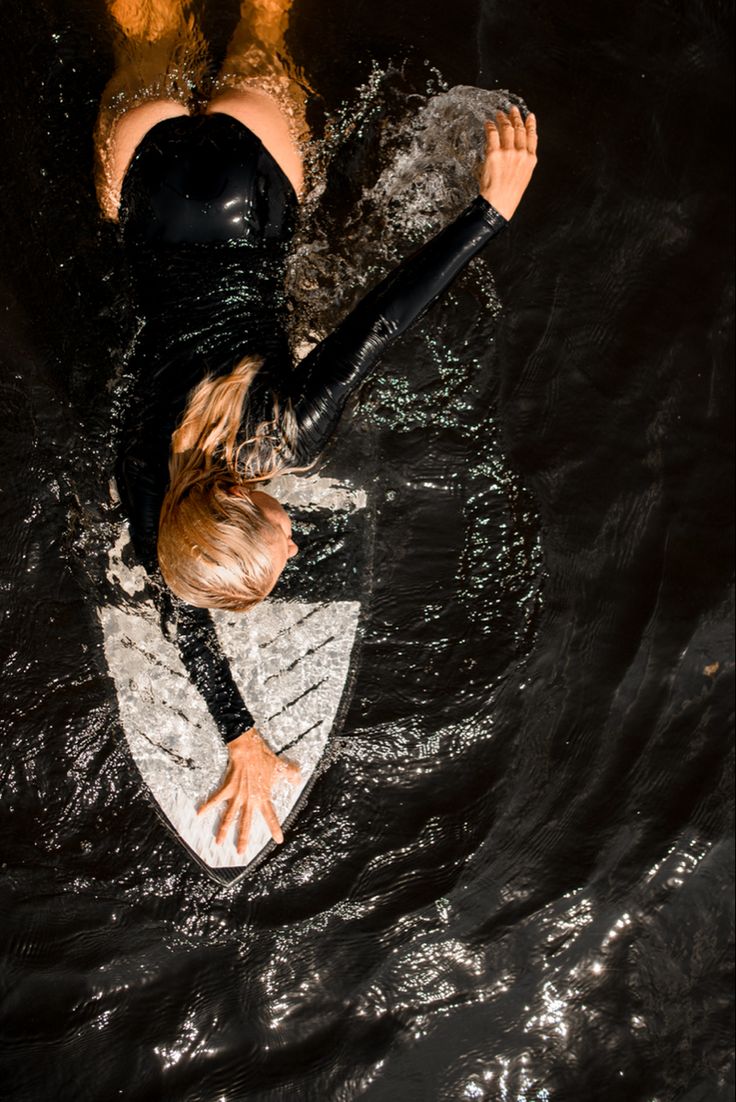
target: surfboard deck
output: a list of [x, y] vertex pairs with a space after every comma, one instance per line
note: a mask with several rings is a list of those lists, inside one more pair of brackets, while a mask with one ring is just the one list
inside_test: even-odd
[[[230, 884], [256, 865], [275, 846], [260, 812], [255, 812], [245, 853], [237, 854], [234, 830], [220, 846], [213, 840], [225, 803], [198, 817], [196, 810], [219, 786], [227, 768], [227, 749], [201, 696], [189, 679], [174, 642], [164, 637], [153, 600], [109, 603], [98, 609], [108, 667], [115, 685], [121, 723], [130, 753], [161, 817], [188, 851], [215, 880]], [[308, 600], [277, 598], [267, 600], [246, 615], [216, 611], [211, 614], [223, 652], [229, 660], [233, 677], [264, 738], [275, 752], [300, 765], [301, 783], [295, 786], [283, 777], [274, 785], [271, 797], [285, 836], [325, 760], [329, 740], [349, 689], [349, 673], [358, 635], [362, 603], [355, 599]], [[366, 493], [343, 482], [318, 476], [283, 476], [267, 489], [287, 506], [356, 513], [366, 508]], [[109, 555], [108, 576], [129, 599], [144, 592], [146, 573], [125, 553], [130, 538], [125, 525]]]

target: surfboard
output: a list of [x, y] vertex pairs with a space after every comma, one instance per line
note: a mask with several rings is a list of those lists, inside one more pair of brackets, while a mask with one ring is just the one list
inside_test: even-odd
[[[108, 557], [108, 578], [121, 598], [98, 609], [107, 664], [115, 686], [121, 724], [129, 751], [159, 814], [192, 856], [218, 882], [231, 883], [256, 866], [275, 846], [260, 812], [255, 812], [245, 854], [236, 852], [234, 831], [222, 844], [215, 844], [215, 834], [225, 803], [198, 817], [197, 808], [221, 785], [227, 766], [227, 749], [201, 696], [189, 679], [174, 643], [163, 635], [154, 603], [144, 597], [147, 575], [130, 554], [128, 527], [123, 524]], [[260, 731], [273, 750], [300, 765], [301, 782], [296, 786], [281, 778], [274, 786], [271, 797], [286, 838], [327, 754], [330, 736], [348, 700], [351, 665], [358, 636], [361, 602], [347, 587], [343, 598], [333, 592], [328, 599], [271, 598], [246, 615], [213, 611], [213, 622], [235, 680]], [[350, 525], [359, 525], [366, 508], [366, 492], [346, 482], [315, 475], [299, 477], [286, 475], [270, 484], [267, 490], [289, 507], [317, 515], [347, 514]]]

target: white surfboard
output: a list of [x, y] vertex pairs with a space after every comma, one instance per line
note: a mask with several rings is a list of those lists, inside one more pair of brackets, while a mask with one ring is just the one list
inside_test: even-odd
[[[236, 853], [234, 831], [220, 846], [213, 840], [225, 803], [197, 817], [196, 808], [220, 786], [227, 764], [227, 750], [201, 696], [190, 681], [174, 644], [163, 636], [154, 603], [139, 599], [134, 605], [110, 604], [99, 609], [107, 663], [115, 684], [121, 721], [132, 757], [158, 808], [181, 841], [215, 879], [227, 884], [239, 878], [274, 845], [262, 816], [255, 812], [245, 854]], [[236, 683], [264, 738], [273, 750], [299, 765], [302, 779], [298, 787], [281, 778], [273, 788], [273, 804], [286, 835], [326, 753], [329, 739], [344, 698], [360, 614], [360, 600], [301, 601], [273, 598], [245, 615], [214, 611], [213, 622]], [[285, 504], [298, 507], [354, 511], [366, 508], [365, 492], [330, 478], [285, 476], [273, 482], [267, 490]], [[143, 567], [124, 563], [128, 532], [125, 525], [109, 555], [109, 578], [130, 598], [143, 593], [146, 577]]]

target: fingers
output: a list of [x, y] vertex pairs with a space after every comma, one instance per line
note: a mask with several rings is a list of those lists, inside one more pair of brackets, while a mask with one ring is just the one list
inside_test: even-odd
[[[253, 817], [254, 801], [246, 798], [241, 800], [232, 798], [229, 806], [223, 815], [215, 836], [215, 843], [219, 845], [224, 842], [235, 819], [241, 814], [240, 822], [237, 832], [237, 853], [242, 854], [246, 851], [250, 835]], [[279, 843], [283, 842], [283, 836], [277, 815], [270, 801], [265, 801], [260, 804], [260, 809], [265, 821], [274, 840]]]
[[283, 842], [283, 835], [280, 824], [273, 805], [270, 800], [266, 800], [261, 805], [261, 812], [272, 836], [273, 840], [279, 844]]
[[486, 155], [501, 148], [500, 135], [495, 123], [492, 121], [487, 121], [485, 124], [486, 146]]
[[253, 813], [253, 806], [251, 800], [244, 807], [242, 813], [238, 833], [237, 852], [242, 855], [246, 850], [249, 839]]
[[277, 758], [268, 750], [269, 761], [253, 774], [235, 772], [231, 779], [197, 809], [198, 816], [224, 801], [229, 801], [229, 805], [222, 816], [215, 837], [216, 844], [221, 845], [228, 835], [231, 827], [240, 815], [236, 846], [238, 854], [243, 854], [247, 849], [255, 808], [259, 809], [273, 838], [278, 844], [283, 842], [283, 833], [273, 805], [265, 796], [273, 781], [275, 772], [279, 773], [294, 785], [300, 784], [303, 778], [298, 764], [289, 760]]
[[495, 122], [486, 122], [485, 126], [486, 134], [486, 154], [499, 149], [510, 149], [525, 150], [530, 153], [536, 154], [537, 144], [537, 137], [536, 116], [531, 112], [524, 121], [518, 107], [512, 106], [509, 110], [508, 114], [500, 110], [496, 111]]
[[510, 113], [514, 134], [514, 148], [524, 150], [526, 150], [527, 144], [526, 129], [520, 111], [518, 107], [512, 107]]
[[529, 153], [536, 155], [537, 145], [537, 136], [536, 117], [533, 113], [529, 113], [525, 122], [526, 138], [526, 147]]
[[230, 803], [222, 818], [215, 838], [216, 844], [221, 844], [227, 835], [232, 824], [236, 816], [240, 806], [237, 800], [233, 798]]
[[500, 138], [500, 149], [510, 149], [514, 148], [514, 127], [509, 117], [503, 111], [499, 110], [496, 113], [496, 126], [498, 130]]
[[527, 146], [527, 138], [525, 125], [518, 107], [512, 105], [507, 116], [501, 111], [496, 112], [497, 119], [504, 120], [501, 124], [501, 148], [525, 150]]
[[230, 798], [234, 791], [228, 783], [215, 793], [197, 809], [197, 815], [201, 815], [224, 800]]

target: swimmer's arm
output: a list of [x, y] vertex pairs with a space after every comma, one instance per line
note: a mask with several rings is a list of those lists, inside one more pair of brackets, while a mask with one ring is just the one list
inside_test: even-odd
[[405, 261], [368, 294], [328, 338], [309, 353], [293, 373], [289, 393], [299, 429], [299, 460], [306, 462], [317, 457], [333, 433], [346, 402], [389, 346], [404, 333], [448, 287], [474, 256], [507, 225], [528, 184], [536, 162], [536, 124], [533, 114], [524, 122], [516, 108], [507, 115], [498, 111], [495, 123], [487, 123], [485, 154], [479, 178], [479, 195], [458, 218]]
[[229, 661], [223, 653], [209, 611], [197, 608], [175, 598], [163, 585], [158, 604], [164, 620], [173, 619], [178, 651], [191, 680], [203, 698], [224, 742], [228, 744], [254, 727], [254, 719], [247, 707], [233, 679]]
[[138, 555], [154, 579], [155, 597], [164, 635], [171, 624], [182, 662], [192, 682], [204, 700], [228, 750], [228, 768], [222, 785], [197, 811], [201, 814], [219, 803], [227, 801], [227, 808], [220, 821], [215, 838], [216, 844], [221, 844], [226, 838], [233, 823], [239, 821], [235, 831], [235, 843], [239, 853], [246, 852], [254, 810], [260, 812], [275, 842], [283, 842], [283, 833], [271, 800], [271, 787], [281, 775], [293, 784], [300, 783], [301, 775], [297, 764], [275, 755], [256, 729], [252, 715], [245, 704], [232, 676], [229, 661], [223, 653], [209, 612], [189, 605], [176, 598], [165, 586], [157, 570], [155, 539], [157, 517], [153, 484], [146, 514], [151, 524], [144, 535], [139, 530], [136, 542]]
[[333, 333], [308, 354], [293, 373], [289, 393], [299, 429], [299, 459], [305, 462], [316, 457], [332, 435], [347, 400], [394, 341], [404, 333], [450, 285], [462, 269], [508, 223], [482, 196], [478, 196], [458, 218], [397, 268], [366, 296]]
[[216, 830], [215, 843], [220, 844], [226, 840], [231, 828], [235, 823], [234, 840], [238, 852], [244, 854], [247, 848], [254, 811], [260, 812], [274, 841], [283, 843], [283, 832], [271, 799], [272, 786], [281, 776], [294, 785], [302, 781], [298, 764], [274, 754], [255, 726], [254, 720], [244, 703], [231, 675], [229, 662], [222, 653], [209, 613], [174, 599], [177, 623], [177, 641], [182, 659], [194, 683], [204, 698], [228, 748], [228, 766], [222, 785], [197, 809], [200, 815], [220, 803], [228, 804]]

